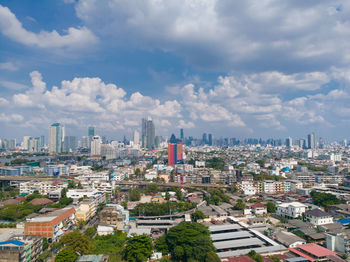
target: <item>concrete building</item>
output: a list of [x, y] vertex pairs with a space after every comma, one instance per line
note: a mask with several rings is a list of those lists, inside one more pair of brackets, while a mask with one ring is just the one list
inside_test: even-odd
[[350, 252], [350, 230], [348, 229], [338, 233], [327, 233], [326, 236], [326, 247], [330, 250], [348, 254], [349, 256]]
[[62, 164], [58, 165], [46, 165], [44, 168], [44, 173], [49, 176], [67, 175], [69, 172], [69, 167]]
[[79, 204], [79, 208], [76, 211], [76, 218], [77, 220], [88, 221], [94, 216], [95, 216], [97, 208], [96, 201], [95, 201], [92, 199], [85, 199]]
[[58, 237], [64, 234], [66, 230], [71, 230], [75, 224], [76, 221], [75, 216], [75, 212], [76, 212], [74, 208], [70, 206], [64, 208], [50, 212], [46, 214], [36, 216], [31, 218], [27, 218], [27, 220], [24, 224], [24, 235], [33, 235], [45, 237], [52, 241], [56, 241]]
[[63, 144], [65, 135], [65, 128], [59, 123], [55, 123], [51, 125], [49, 129], [49, 153], [53, 154], [54, 153], [61, 153], [62, 151]]
[[330, 214], [319, 209], [315, 209], [305, 212], [305, 217], [307, 221], [308, 221], [315, 226], [323, 225], [325, 224], [329, 224], [333, 223], [333, 218]]
[[127, 231], [129, 227], [129, 211], [125, 210], [122, 206], [113, 204], [107, 204], [105, 208], [99, 213], [100, 223], [100, 224], [105, 225], [110, 225], [115, 226], [118, 230], [122, 230]]
[[72, 198], [75, 200], [77, 200], [81, 198], [90, 198], [95, 199], [95, 200], [97, 204], [105, 202], [105, 194], [98, 191], [99, 190], [93, 189], [88, 190], [84, 189], [69, 189], [66, 194], [66, 195], [68, 198]]
[[36, 261], [38, 257], [42, 252], [42, 237], [38, 236], [25, 236], [21, 235], [19, 236], [15, 236], [10, 239], [6, 241], [0, 242], [0, 262], [27, 262]]
[[301, 203], [297, 202], [292, 202], [290, 203], [283, 203], [278, 205], [277, 207], [276, 214], [281, 217], [292, 218], [294, 218], [301, 217], [304, 212], [305, 214], [306, 208], [307, 206]]
[[100, 159], [101, 157], [101, 149], [102, 141], [100, 136], [94, 136], [92, 137], [91, 146], [91, 157], [93, 158]]
[[68, 187], [68, 183], [57, 183], [49, 181], [30, 181], [26, 182], [22, 182], [19, 184], [20, 192], [20, 193], [24, 193], [31, 194], [35, 192], [33, 191], [37, 191], [42, 195], [47, 195], [52, 192], [59, 191], [60, 193], [62, 189]]

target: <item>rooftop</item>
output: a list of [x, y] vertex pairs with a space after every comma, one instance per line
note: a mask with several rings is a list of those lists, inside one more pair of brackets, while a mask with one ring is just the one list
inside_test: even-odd
[[308, 216], [319, 217], [327, 217], [331, 216], [330, 214], [319, 209], [315, 209], [308, 211], [304, 214]]

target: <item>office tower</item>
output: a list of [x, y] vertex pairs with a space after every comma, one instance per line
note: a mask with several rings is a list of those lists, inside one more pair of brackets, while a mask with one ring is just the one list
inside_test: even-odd
[[102, 140], [100, 136], [94, 136], [92, 137], [91, 146], [91, 157], [98, 158], [102, 157], [101, 156], [101, 148]]
[[8, 144], [8, 148], [11, 150], [17, 149], [16, 148], [16, 139], [10, 139]]
[[153, 122], [151, 119], [145, 120], [147, 119], [142, 119], [142, 146], [143, 148], [147, 148], [149, 150], [155, 149], [155, 127]]
[[175, 136], [176, 135], [172, 134], [169, 140], [169, 144], [170, 143], [174, 144], [178, 142], [178, 141]]
[[174, 166], [175, 164], [179, 164], [183, 162], [183, 146], [182, 142], [178, 142], [176, 143], [168, 143], [168, 165]]
[[184, 131], [182, 127], [180, 130], [180, 137], [181, 141], [184, 141]]
[[45, 136], [43, 135], [41, 135], [40, 140], [40, 146], [43, 147], [45, 146]]
[[207, 134], [205, 133], [203, 133], [202, 138], [202, 142], [203, 144], [207, 144]]
[[64, 139], [63, 135], [65, 132], [65, 130], [63, 126], [59, 123], [55, 123], [51, 125], [49, 131], [49, 153], [61, 153], [62, 151], [62, 146]]
[[89, 126], [88, 129], [88, 136], [92, 138], [94, 135], [95, 137], [95, 128], [93, 126]]
[[139, 133], [136, 129], [135, 131], [134, 129], [133, 138], [134, 145], [139, 145], [140, 135], [139, 137]]
[[66, 152], [76, 152], [77, 150], [77, 138], [74, 136], [65, 136], [63, 149], [65, 153]]
[[161, 136], [155, 136], [155, 148], [159, 148], [161, 141]]
[[314, 133], [310, 133], [312, 134], [309, 134], [307, 138], [308, 144], [308, 148], [311, 149], [315, 149], [316, 147], [316, 137]]
[[29, 150], [29, 141], [31, 137], [29, 136], [24, 136], [23, 139], [23, 141], [21, 145], [24, 150]]
[[[212, 134], [208, 134], [208, 145], [212, 146], [213, 145]], [[227, 140], [227, 145], [228, 143], [228, 138]]]
[[293, 145], [292, 138], [290, 137], [289, 136], [286, 140], [286, 146], [287, 148], [291, 148]]
[[87, 149], [89, 149], [91, 145], [90, 142], [90, 137], [88, 136], [83, 136], [81, 140], [81, 147]]
[[342, 145], [346, 147], [348, 144], [347, 139], [343, 139], [342, 144]]
[[32, 153], [40, 152], [41, 150], [41, 142], [40, 137], [32, 138], [32, 137], [30, 138], [28, 144], [29, 142], [29, 152], [34, 152]]

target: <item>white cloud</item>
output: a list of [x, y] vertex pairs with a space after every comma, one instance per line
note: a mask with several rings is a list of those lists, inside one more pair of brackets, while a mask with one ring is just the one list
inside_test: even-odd
[[0, 81], [0, 86], [3, 87], [8, 88], [6, 89], [17, 90], [22, 90], [27, 88], [27, 86], [16, 82], [8, 81], [2, 80], [4, 81]]
[[9, 101], [7, 99], [0, 97], [0, 106], [5, 106], [9, 105]]
[[11, 11], [10, 9], [4, 6], [0, 5], [0, 31], [6, 36], [14, 41], [18, 42], [25, 45], [32, 46], [36, 46], [42, 48], [79, 48], [85, 46], [90, 46], [96, 43], [97, 39], [94, 35], [88, 28], [84, 26], [79, 28], [70, 27], [66, 30], [65, 34], [60, 34], [55, 30], [50, 32], [46, 31], [41, 31], [38, 33], [34, 33], [29, 31], [24, 28], [22, 24]]
[[[160, 49], [166, 52], [173, 52], [183, 57], [191, 64], [200, 67], [229, 70], [233, 67], [261, 71], [287, 70], [302, 71], [308, 68], [312, 71], [317, 68], [327, 68], [331, 65], [341, 65], [350, 61], [350, 53], [347, 46], [350, 39], [349, 28], [350, 21], [349, 17], [350, 3], [346, 0], [314, 2], [305, 3], [300, 1], [254, 0], [239, 1], [171, 0], [147, 1], [140, 0], [132, 1], [111, 0], [103, 1], [80, 0], [76, 5], [77, 16], [90, 28], [110, 41], [120, 45], [131, 45], [145, 49]], [[314, 88], [313, 83], [306, 82], [297, 84], [306, 88]]]
[[9, 114], [1, 113], [0, 116], [0, 122], [14, 123], [23, 121], [24, 119], [22, 115], [16, 114]]
[[3, 70], [14, 71], [18, 70], [18, 65], [17, 67], [14, 63], [10, 62], [4, 62], [0, 63], [0, 70]]

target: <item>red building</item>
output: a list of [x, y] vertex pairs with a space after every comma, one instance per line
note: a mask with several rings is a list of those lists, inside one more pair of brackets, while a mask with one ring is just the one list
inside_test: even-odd
[[168, 143], [168, 165], [170, 165], [172, 166], [179, 163], [182, 163], [183, 159], [183, 146], [182, 142], [179, 142], [175, 143]]

